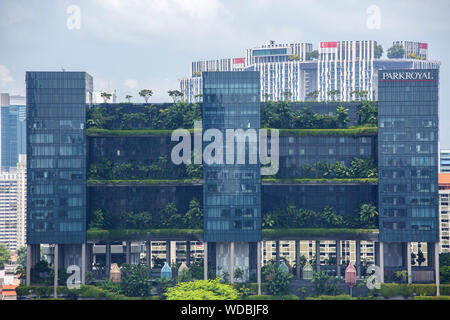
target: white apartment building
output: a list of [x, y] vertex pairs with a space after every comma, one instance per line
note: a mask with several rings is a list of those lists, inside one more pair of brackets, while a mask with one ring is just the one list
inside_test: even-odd
[[440, 235], [439, 252], [442, 253], [446, 253], [450, 252], [450, 239], [449, 241], [450, 233], [450, 204], [449, 206], [450, 198], [450, 173], [439, 173], [439, 231]]
[[409, 58], [411, 54], [415, 56], [423, 59], [427, 59], [428, 57], [428, 44], [426, 43], [417, 42], [409, 41], [395, 41], [394, 40], [393, 45], [398, 46], [402, 46], [404, 50], [404, 53], [403, 58]]
[[16, 222], [17, 226], [17, 233], [16, 238], [17, 244], [17, 248], [19, 248], [26, 245], [26, 227], [27, 205], [27, 168], [26, 155], [19, 154], [19, 161], [17, 164], [17, 218]]
[[15, 251], [17, 248], [17, 174], [11, 167], [10, 171], [6, 171], [0, 172], [0, 243], [6, 244], [11, 251]]

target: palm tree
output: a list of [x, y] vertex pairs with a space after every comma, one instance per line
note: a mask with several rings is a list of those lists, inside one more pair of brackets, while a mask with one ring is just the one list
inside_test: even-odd
[[104, 103], [108, 103], [107, 102], [112, 96], [112, 94], [110, 93], [103, 92], [102, 91], [101, 96], [104, 100]]
[[146, 103], [147, 103], [149, 98], [153, 95], [153, 91], [149, 89], [144, 89], [140, 91], [139, 90], [139, 95], [144, 98], [145, 102]]
[[169, 95], [173, 100], [175, 104], [179, 98], [180, 99], [182, 98], [184, 94], [181, 91], [177, 90], [169, 90], [168, 93]]
[[133, 96], [129, 95], [126, 95], [126, 99], [127, 99], [130, 104], [132, 102], [130, 101]]
[[292, 95], [292, 92], [289, 91], [285, 91], [282, 93], [285, 99], [288, 100], [289, 100]]

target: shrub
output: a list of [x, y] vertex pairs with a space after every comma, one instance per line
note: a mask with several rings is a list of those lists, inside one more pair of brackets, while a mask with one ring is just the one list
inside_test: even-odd
[[239, 294], [231, 285], [227, 284], [220, 283], [220, 279], [219, 278], [212, 280], [199, 280], [188, 282], [180, 283], [173, 287], [167, 289], [167, 291], [165, 294], [168, 300], [235, 300], [239, 298]]
[[304, 298], [307, 300], [357, 300], [357, 298], [356, 297], [352, 297], [349, 295], [343, 294], [339, 294], [341, 295], [322, 295], [315, 297], [309, 297], [311, 296]]

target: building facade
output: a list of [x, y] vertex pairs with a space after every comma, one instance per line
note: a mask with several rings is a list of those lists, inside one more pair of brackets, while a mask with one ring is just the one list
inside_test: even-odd
[[0, 167], [15, 167], [18, 161], [18, 155], [26, 153], [26, 107], [23, 100], [26, 97], [16, 96], [11, 96], [8, 94], [1, 94], [0, 101]]
[[450, 204], [449, 206], [450, 198], [450, 173], [439, 173], [439, 226], [440, 234], [439, 253], [450, 253], [450, 239], [449, 241], [450, 233]]
[[424, 60], [428, 59], [428, 43], [417, 42], [411, 41], [394, 41], [393, 44], [395, 46], [399, 46], [403, 47], [404, 51], [403, 58], [417, 58], [424, 59]]
[[28, 141], [27, 148], [27, 244], [80, 244], [86, 242], [86, 144], [85, 127], [87, 106], [92, 103], [92, 77], [85, 72], [26, 72], [27, 94], [27, 117], [28, 121], [27, 132]]
[[439, 172], [442, 173], [450, 173], [450, 150], [446, 150], [442, 149], [440, 150], [439, 159]]
[[6, 244], [10, 251], [14, 251], [18, 248], [17, 244], [17, 176], [15, 170], [11, 169], [11, 171], [4, 171], [0, 172], [0, 243]]

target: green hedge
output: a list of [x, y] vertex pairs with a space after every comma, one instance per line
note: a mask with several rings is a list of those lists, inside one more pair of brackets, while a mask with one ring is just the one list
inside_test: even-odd
[[[436, 284], [409, 284], [387, 283], [382, 283], [379, 292], [383, 297], [388, 298], [399, 296], [407, 297], [418, 296], [436, 296]], [[445, 296], [450, 295], [450, 284], [441, 284], [440, 287], [440, 294]]]
[[414, 300], [450, 300], [450, 296], [416, 296], [415, 295]]
[[102, 240], [125, 239], [128, 237], [153, 236], [187, 236], [187, 235], [199, 237], [203, 234], [203, 231], [199, 229], [134, 229], [121, 229], [107, 230], [91, 229], [87, 231], [87, 240]]
[[357, 127], [359, 128], [337, 129], [279, 129], [279, 136], [370, 136], [377, 135], [378, 131], [378, 127]]
[[89, 179], [87, 182], [88, 185], [102, 185], [109, 184], [118, 185], [122, 184], [145, 185], [153, 185], [176, 184], [185, 184], [200, 183], [203, 181], [199, 179], [170, 179], [172, 180], [166, 179], [151, 179], [129, 180], [107, 180]]
[[[89, 298], [99, 300], [158, 300], [161, 298], [158, 296], [144, 297], [145, 298], [137, 297], [128, 297], [121, 294], [114, 293], [103, 289], [99, 287], [88, 285], [81, 285], [80, 289], [76, 289], [70, 290], [64, 286], [59, 286], [57, 289], [58, 296], [59, 295], [71, 297], [75, 299], [79, 297], [85, 298]], [[22, 297], [28, 295], [35, 295], [40, 298], [43, 297], [51, 297], [53, 294], [53, 286], [38, 287], [40, 286], [20, 286], [16, 288], [17, 296]]]
[[254, 295], [243, 297], [243, 300], [299, 300], [299, 298], [294, 294], [288, 294], [286, 295], [275, 296], [271, 295]]
[[305, 183], [323, 183], [327, 184], [334, 183], [341, 183], [343, 184], [348, 183], [371, 184], [378, 184], [378, 178], [352, 178], [346, 179], [348, 178], [342, 179], [338, 178], [330, 179], [320, 178], [316, 179], [306, 178], [284, 178], [286, 179], [278, 178], [263, 178], [262, 183]]
[[271, 238], [286, 237], [290, 236], [294, 237], [299, 236], [312, 236], [310, 237], [319, 236], [358, 236], [367, 233], [378, 233], [378, 229], [359, 229], [337, 228], [288, 228], [284, 229], [263, 229], [262, 234], [263, 238]]
[[315, 297], [313, 297], [309, 296], [304, 299], [309, 300], [359, 300], [355, 297], [351, 297], [350, 295], [345, 294], [341, 294], [341, 295], [332, 296], [328, 295], [322, 295]]
[[[379, 132], [377, 127], [357, 127], [359, 128], [337, 129], [278, 129], [280, 136], [362, 136], [375, 135]], [[86, 134], [94, 136], [96, 135], [103, 136], [129, 136], [142, 135], [165, 136], [171, 136], [173, 130], [160, 130], [150, 129], [128, 130], [114, 130], [94, 128], [86, 129]], [[193, 129], [188, 129], [190, 133], [193, 133]]]

